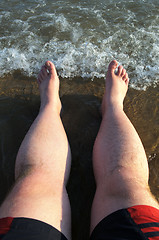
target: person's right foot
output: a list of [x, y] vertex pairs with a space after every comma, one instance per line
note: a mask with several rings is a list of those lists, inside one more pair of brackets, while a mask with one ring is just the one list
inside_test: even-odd
[[45, 106], [49, 104], [53, 110], [57, 111], [59, 114], [61, 110], [61, 102], [59, 96], [59, 79], [54, 65], [51, 61], [47, 61], [44, 66], [42, 66], [40, 73], [39, 71], [38, 80], [37, 78], [38, 82], [40, 91], [41, 103], [41, 109], [45, 108]]
[[116, 69], [118, 64], [116, 60], [113, 60], [109, 65], [106, 77], [106, 87], [105, 92], [102, 103], [102, 115], [104, 115], [105, 111], [110, 107], [116, 108], [117, 107], [123, 108], [123, 101], [126, 95], [128, 88], [129, 79], [125, 69], [120, 65], [118, 68], [117, 74], [116, 72], [115, 74], [115, 69]]

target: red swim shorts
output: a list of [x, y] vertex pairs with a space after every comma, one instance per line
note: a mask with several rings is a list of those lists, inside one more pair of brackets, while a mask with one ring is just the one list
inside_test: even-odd
[[122, 209], [115, 212], [111, 214], [99, 222], [99, 223], [92, 232], [90, 240], [159, 240], [159, 210], [153, 207], [142, 205], [138, 205], [126, 209]]
[[[106, 217], [96, 226], [91, 235], [90, 240], [159, 240], [159, 210], [155, 208], [149, 206], [141, 205], [136, 206], [125, 209], [122, 209], [115, 212]], [[50, 225], [45, 223], [38, 220], [27, 218], [14, 218], [8, 217], [0, 219], [0, 240], [4, 239], [5, 240], [67, 240], [65, 236], [60, 232], [56, 229]]]
[[0, 240], [48, 240], [67, 240], [65, 236], [55, 228], [48, 224], [38, 220], [27, 218], [14, 218], [9, 217], [5, 218], [1, 218], [0, 221]]

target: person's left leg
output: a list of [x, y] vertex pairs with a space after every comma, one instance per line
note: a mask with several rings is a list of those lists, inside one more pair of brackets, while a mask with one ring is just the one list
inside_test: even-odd
[[0, 208], [0, 218], [9, 217], [23, 217], [37, 219], [53, 226], [64, 234], [69, 239], [71, 239], [71, 214], [70, 205], [66, 189], [66, 184], [69, 176], [71, 161], [71, 154], [69, 145], [60, 116], [61, 104], [59, 97], [59, 80], [54, 66], [49, 60], [42, 68], [38, 77], [39, 89], [40, 87], [41, 104], [39, 113], [24, 139], [19, 150], [16, 161], [15, 172], [15, 177], [16, 179], [14, 187]]
[[[102, 120], [100, 128], [94, 144], [93, 155], [93, 162], [94, 174], [96, 182], [96, 191], [92, 206], [91, 219], [91, 233], [100, 221], [116, 211], [138, 205], [147, 205], [159, 209], [158, 203], [151, 193], [148, 185], [149, 173], [147, 158], [141, 141], [135, 129], [123, 110], [123, 102], [128, 89], [128, 75], [123, 67], [119, 65], [117, 73], [114, 72], [117, 67], [117, 63], [114, 59], [109, 65], [106, 80], [106, 89], [102, 104]], [[105, 240], [109, 238], [101, 238]], [[111, 238], [115, 240], [119, 238]]]

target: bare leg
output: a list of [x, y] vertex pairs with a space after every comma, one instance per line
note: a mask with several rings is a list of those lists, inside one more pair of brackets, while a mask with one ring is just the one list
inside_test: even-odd
[[0, 217], [5, 217], [9, 216], [14, 217], [25, 217], [37, 219], [45, 222], [53, 226], [59, 230], [69, 239], [71, 238], [71, 215], [69, 199], [65, 188], [69, 175], [71, 160], [71, 156], [69, 144], [60, 118], [61, 103], [59, 97], [59, 80], [54, 65], [48, 61], [42, 68], [38, 77], [39, 89], [40, 87], [41, 105], [40, 110], [38, 115], [24, 139], [19, 150], [16, 161], [15, 172], [16, 182], [13, 189], [0, 208]]
[[151, 194], [149, 189], [148, 182], [149, 175], [147, 159], [142, 143], [136, 131], [124, 112], [123, 109], [123, 103], [128, 87], [128, 76], [125, 70], [122, 66], [118, 66], [118, 71], [115, 75], [115, 70], [117, 66], [117, 62], [115, 60], [110, 63], [107, 74], [106, 81], [106, 90], [102, 104], [102, 121], [99, 132], [96, 139], [93, 152], [93, 164], [96, 183], [96, 192], [92, 206], [91, 227], [91, 233], [94, 228], [104, 217], [117, 210], [135, 205], [146, 205], [158, 207], [158, 204]]

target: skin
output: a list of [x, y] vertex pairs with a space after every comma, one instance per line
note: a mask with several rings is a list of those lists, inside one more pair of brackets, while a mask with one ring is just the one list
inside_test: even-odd
[[[158, 204], [152, 195], [148, 186], [149, 172], [147, 158], [141, 141], [135, 129], [126, 115], [123, 110], [123, 102], [127, 92], [128, 88], [129, 79], [125, 69], [121, 66], [117, 68], [118, 65], [114, 59], [109, 65], [106, 80], [106, 88], [102, 103], [102, 122], [97, 136], [95, 142], [93, 152], [93, 165], [96, 184], [96, 191], [92, 207], [91, 220], [91, 232], [100, 221], [111, 213], [120, 209], [130, 207], [136, 205], [147, 205], [158, 208]], [[117, 69], [117, 73], [115, 73], [116, 67]]]
[[[69, 145], [65, 131], [60, 117], [61, 105], [59, 94], [59, 81], [54, 64], [48, 60], [42, 68], [38, 76], [38, 82], [41, 100], [41, 104], [39, 113], [25, 137], [21, 145], [17, 155], [15, 169], [15, 185], [0, 208], [0, 218], [7, 217], [24, 217], [37, 219], [45, 222], [53, 226], [63, 233], [69, 240], [71, 239], [71, 214], [70, 205], [66, 189], [66, 186], [70, 171], [71, 159], [71, 154]], [[111, 213], [117, 210], [135, 205], [148, 205], [158, 208], [158, 204], [150, 192], [148, 184], [148, 179], [149, 175], [147, 159], [142, 143], [135, 129], [123, 111], [123, 102], [127, 92], [129, 79], [125, 69], [120, 65], [116, 74], [117, 63], [114, 59], [109, 65], [106, 80], [106, 88], [102, 104], [102, 122], [94, 145], [93, 154], [93, 165], [96, 184], [96, 191], [92, 207], [91, 218], [91, 232], [100, 221]]]
[[71, 154], [69, 145], [65, 131], [60, 117], [61, 105], [59, 97], [59, 79], [57, 75], [56, 70], [52, 62], [48, 61], [42, 67], [38, 77], [38, 82], [41, 100], [41, 104], [39, 113], [25, 137], [21, 145], [16, 159], [15, 174], [16, 181], [14, 187], [0, 208], [0, 217], [25, 217], [37, 219], [45, 222], [53, 226], [63, 233], [68, 239], [71, 239], [71, 214], [70, 205], [66, 189], [66, 184], [69, 176], [71, 161]]

